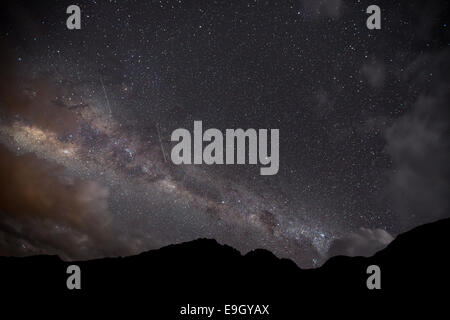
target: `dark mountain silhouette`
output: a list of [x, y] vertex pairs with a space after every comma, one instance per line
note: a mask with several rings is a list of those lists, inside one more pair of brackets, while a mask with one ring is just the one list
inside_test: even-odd
[[[125, 258], [108, 258], [90, 261], [66, 262], [55, 256], [38, 256], [22, 258], [0, 257], [0, 289], [4, 296], [1, 310], [11, 305], [7, 302], [24, 303], [30, 300], [49, 307], [54, 305], [65, 306], [72, 312], [88, 304], [95, 309], [114, 313], [124, 309], [128, 312], [140, 311], [150, 315], [147, 319], [184, 319], [179, 315], [180, 307], [187, 304], [219, 307], [225, 304], [270, 304], [271, 319], [292, 319], [288, 315], [321, 314], [328, 311], [349, 316], [361, 308], [368, 314], [398, 311], [403, 314], [422, 308], [432, 301], [435, 307], [448, 296], [450, 264], [447, 258], [449, 251], [450, 218], [418, 227], [397, 237], [388, 247], [369, 258], [340, 256], [331, 258], [321, 268], [304, 270], [297, 267], [292, 261], [278, 258], [266, 250], [255, 250], [243, 256], [236, 250], [228, 246], [218, 244], [215, 240], [201, 239], [156, 250]], [[71, 263], [81, 267], [81, 290], [68, 290], [66, 286], [66, 269]], [[381, 270], [381, 290], [369, 290], [366, 285], [368, 265], [378, 265]], [[213, 319], [230, 318], [222, 314], [214, 314]], [[256, 319], [268, 319], [270, 316], [261, 316]]]

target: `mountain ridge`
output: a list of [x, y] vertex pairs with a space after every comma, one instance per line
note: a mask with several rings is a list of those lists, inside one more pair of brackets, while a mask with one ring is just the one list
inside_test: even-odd
[[[433, 299], [438, 302], [442, 297], [439, 292], [446, 289], [450, 283], [447, 273], [450, 267], [446, 254], [449, 250], [447, 235], [450, 230], [450, 218], [417, 227], [398, 236], [384, 249], [369, 257], [354, 257], [338, 256], [330, 258], [320, 267], [313, 269], [301, 269], [291, 260], [276, 257], [273, 253], [263, 249], [256, 249], [243, 255], [236, 249], [219, 243], [213, 239], [199, 239], [141, 253], [134, 256], [82, 261], [63, 261], [58, 256], [0, 257], [0, 287], [11, 296], [29, 294], [36, 300], [49, 298], [64, 302], [75, 300], [82, 305], [97, 297], [124, 303], [148, 300], [156, 304], [160, 315], [169, 312], [175, 319], [180, 306], [189, 303], [220, 305], [224, 303], [268, 303], [277, 315], [296, 314], [298, 303], [302, 302], [302, 312], [313, 311], [324, 303], [335, 307], [350, 303], [369, 308], [374, 305], [386, 307], [390, 306], [401, 297], [411, 301]], [[74, 264], [81, 268], [81, 290], [67, 290], [67, 267]], [[378, 265], [381, 271], [381, 290], [369, 290], [366, 283], [369, 276], [366, 269], [372, 265]], [[409, 308], [421, 306], [412, 304]]]

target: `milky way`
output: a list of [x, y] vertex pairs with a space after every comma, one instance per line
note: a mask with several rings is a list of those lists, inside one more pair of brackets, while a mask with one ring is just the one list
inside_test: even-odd
[[[412, 3], [404, 6], [380, 2], [384, 14], [382, 30], [367, 30], [365, 23], [367, 2], [306, 1], [221, 3], [209, 1], [115, 2], [81, 1], [82, 30], [67, 30], [65, 8], [72, 3], [8, 3], [2, 11], [0, 101], [0, 174], [2, 181], [0, 196], [0, 255], [58, 254], [67, 259], [86, 259], [102, 256], [128, 255], [197, 238], [214, 238], [244, 252], [262, 247], [306, 267], [321, 265], [330, 254], [371, 254], [391, 241], [393, 235], [412, 226], [448, 216], [448, 87], [448, 30], [442, 14], [445, 4], [424, 5]], [[191, 128], [194, 120], [201, 120], [207, 128], [278, 128], [280, 132], [280, 171], [276, 176], [260, 177], [258, 166], [172, 165], [170, 158], [170, 133], [178, 127]]]

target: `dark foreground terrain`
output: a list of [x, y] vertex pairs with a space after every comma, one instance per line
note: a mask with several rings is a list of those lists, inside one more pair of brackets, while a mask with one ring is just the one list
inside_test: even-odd
[[[0, 312], [12, 311], [18, 316], [24, 312], [36, 315], [54, 313], [62, 318], [75, 313], [90, 319], [93, 313], [104, 316], [126, 313], [126, 319], [138, 318], [130, 314], [139, 314], [142, 319], [207, 319], [209, 315], [180, 315], [182, 308], [188, 306], [214, 306], [216, 311], [209, 319], [237, 319], [238, 315], [225, 315], [225, 305], [261, 305], [268, 305], [269, 315], [247, 315], [239, 317], [246, 319], [308, 319], [314, 316], [320, 318], [327, 313], [349, 317], [354, 316], [364, 319], [370, 316], [388, 317], [394, 314], [405, 315], [420, 310], [435, 310], [448, 304], [450, 277], [449, 248], [450, 218], [419, 227], [398, 236], [388, 247], [369, 258], [334, 257], [319, 269], [301, 270], [290, 260], [280, 260], [266, 250], [257, 250], [243, 256], [231, 247], [220, 245], [216, 241], [203, 239], [172, 246], [126, 258], [112, 258], [80, 262], [65, 262], [54, 256], [39, 256], [23, 258], [0, 257]], [[81, 270], [81, 290], [68, 290], [66, 286], [67, 275], [66, 270], [70, 264], [77, 264]], [[369, 276], [366, 271], [369, 265], [378, 265], [381, 270], [381, 290], [369, 290], [365, 282]]]

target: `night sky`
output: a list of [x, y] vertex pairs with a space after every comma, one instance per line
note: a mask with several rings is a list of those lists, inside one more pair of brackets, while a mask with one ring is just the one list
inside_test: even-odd
[[[243, 252], [262, 247], [306, 267], [319, 265], [332, 254], [370, 254], [388, 243], [397, 233], [449, 215], [449, 91], [450, 87], [448, 5], [445, 1], [310, 1], [96, 1], [3, 1], [1, 7], [0, 50], [0, 255], [58, 254], [68, 260], [132, 254], [198, 238], [214, 238]], [[194, 119], [203, 121], [203, 128], [280, 129], [280, 167], [277, 176], [261, 176], [257, 165], [174, 165], [162, 152], [171, 153], [171, 131], [181, 127], [192, 131]], [[66, 29], [66, 7], [73, 3], [81, 6], [81, 30]], [[366, 29], [366, 8], [373, 3], [381, 6], [381, 30]]]

